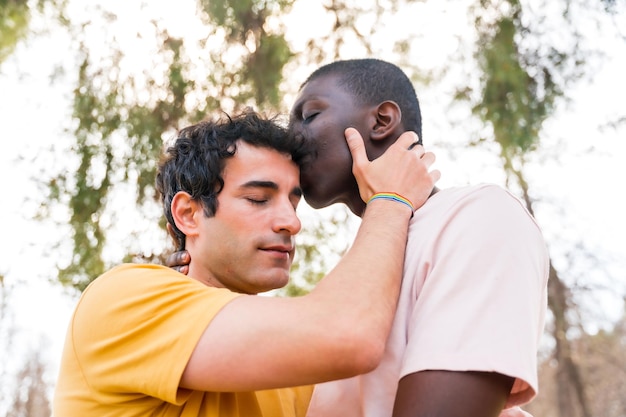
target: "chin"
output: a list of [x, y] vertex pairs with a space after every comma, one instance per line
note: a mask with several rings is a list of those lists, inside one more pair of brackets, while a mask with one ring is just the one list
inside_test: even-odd
[[303, 192], [304, 198], [307, 204], [313, 208], [318, 209], [326, 207], [334, 203], [330, 199], [320, 195], [313, 190], [309, 188], [305, 189], [303, 187]]
[[266, 282], [260, 283], [259, 287], [264, 287], [258, 293], [264, 293], [280, 289], [286, 286], [289, 282], [290, 277], [287, 271], [284, 276], [272, 278]]
[[311, 207], [315, 209], [320, 209], [326, 207], [328, 204], [323, 203], [318, 200], [311, 198], [306, 198], [305, 196], [305, 200], [307, 204]]

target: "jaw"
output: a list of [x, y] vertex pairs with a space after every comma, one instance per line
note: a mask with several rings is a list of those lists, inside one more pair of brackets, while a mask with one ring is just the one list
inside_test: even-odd
[[341, 195], [331, 199], [316, 198], [310, 194], [307, 195], [305, 190], [304, 198], [307, 204], [314, 209], [322, 209], [331, 206], [331, 205], [340, 203], [346, 205], [352, 213], [359, 217], [363, 215], [366, 205], [362, 200], [358, 194], [350, 196], [346, 195]]
[[354, 200], [350, 202], [345, 203], [354, 215], [359, 216], [357, 217], [362, 217], [363, 214], [365, 210], [366, 206], [365, 202], [363, 202], [359, 196], [357, 200]]
[[[315, 209], [321, 209], [339, 203], [345, 204], [354, 214], [360, 217], [365, 209], [365, 204], [361, 199], [357, 183], [351, 172], [345, 182], [345, 186], [341, 188], [337, 186], [337, 177], [334, 182], [330, 181], [325, 182], [313, 179], [308, 181], [306, 175], [301, 175], [301, 184], [304, 198], [307, 204]], [[315, 177], [311, 172], [308, 177]]]

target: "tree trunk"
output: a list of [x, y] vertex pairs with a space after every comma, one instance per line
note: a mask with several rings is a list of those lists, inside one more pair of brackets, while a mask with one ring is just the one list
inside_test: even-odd
[[558, 364], [556, 376], [559, 414], [562, 417], [591, 417], [591, 415], [585, 393], [584, 386], [578, 365], [573, 361], [571, 344], [567, 336], [570, 325], [567, 320], [568, 302], [569, 291], [559, 277], [558, 273], [550, 262], [550, 273], [548, 287], [548, 305], [554, 316], [554, 325], [553, 334], [556, 344], [554, 355]]

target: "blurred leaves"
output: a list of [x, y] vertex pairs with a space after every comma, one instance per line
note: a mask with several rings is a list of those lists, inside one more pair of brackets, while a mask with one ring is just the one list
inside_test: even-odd
[[30, 11], [27, 0], [0, 0], [0, 65], [14, 50], [18, 42], [24, 38], [28, 33], [28, 26], [30, 19]]
[[0, 68], [5, 60], [12, 54], [19, 43], [27, 38], [32, 33], [31, 22], [32, 12], [43, 13], [48, 5], [52, 12], [50, 14], [58, 21], [62, 23], [66, 23], [64, 12], [67, 0], [0, 0]]
[[[156, 163], [164, 144], [181, 127], [223, 111], [235, 112], [249, 105], [267, 114], [280, 112], [284, 104], [281, 89], [284, 67], [295, 57], [285, 37], [285, 29], [280, 19], [291, 7], [294, 1], [197, 1], [198, 17], [203, 23], [204, 34], [196, 38], [182, 39], [171, 36], [161, 21], [151, 21], [155, 40], [147, 39], [145, 31], [137, 34], [137, 38], [154, 50], [146, 66], [127, 71], [129, 57], [115, 33], [103, 33], [104, 44], [100, 43], [97, 52], [88, 41], [87, 34], [95, 24], [95, 18], [70, 25], [79, 58], [78, 79], [74, 92], [73, 125], [68, 132], [75, 140], [71, 158], [76, 158], [76, 170], [62, 171], [48, 180], [48, 198], [42, 202], [42, 213], [50, 213], [50, 206], [67, 204], [69, 209], [73, 251], [72, 259], [59, 270], [59, 281], [81, 290], [111, 265], [105, 261], [104, 252], [107, 246], [107, 230], [110, 226], [116, 191], [122, 185], [134, 187], [138, 211], [155, 195], [154, 182]], [[324, 40], [335, 38], [332, 48], [327, 48], [323, 42], [318, 43], [325, 56], [336, 56], [345, 32], [361, 33], [353, 26], [360, 10], [352, 10], [347, 3], [335, 1], [327, 8], [335, 13], [338, 31]], [[144, 254], [129, 247], [127, 259], [155, 259], [159, 254]], [[302, 258], [304, 262], [313, 262], [316, 252], [313, 243]], [[99, 9], [104, 21], [114, 23], [117, 17], [105, 9]], [[359, 36], [367, 50], [371, 50], [367, 36]], [[382, 14], [384, 7], [378, 6], [376, 15]]]
[[[238, 0], [234, 1], [224, 0], [200, 0], [199, 7], [205, 13], [201, 16], [208, 25], [214, 25], [225, 32], [226, 47], [243, 45], [246, 49], [246, 56], [241, 60], [244, 64], [233, 74], [233, 78], [239, 80], [242, 91], [235, 100], [245, 102], [252, 98], [258, 106], [267, 105], [274, 109], [279, 108], [281, 97], [279, 91], [279, 86], [283, 79], [282, 72], [283, 68], [292, 56], [290, 48], [284, 37], [283, 28], [277, 24], [277, 16], [288, 12], [294, 0]], [[269, 25], [269, 18], [274, 18], [274, 25]], [[265, 29], [269, 26], [273, 26], [272, 32]]]
[[[148, 194], [153, 196], [153, 184], [157, 161], [163, 146], [162, 135], [168, 131], [175, 131], [185, 114], [185, 95], [194, 83], [184, 78], [181, 53], [182, 41], [169, 37], [163, 32], [162, 54], [166, 63], [163, 75], [156, 72], [147, 79], [147, 84], [153, 85], [144, 101], [138, 101], [135, 80], [122, 79], [118, 69], [124, 56], [120, 51], [112, 51], [109, 67], [96, 67], [89, 61], [89, 52], [85, 47], [81, 47], [83, 59], [79, 69], [78, 85], [74, 91], [73, 116], [77, 124], [72, 134], [76, 139], [74, 152], [79, 159], [77, 170], [69, 175], [64, 173], [50, 180], [51, 195], [60, 203], [69, 194], [70, 222], [73, 231], [74, 254], [69, 266], [60, 270], [59, 278], [62, 283], [72, 285], [81, 290], [94, 278], [104, 272], [107, 267], [101, 256], [106, 243], [106, 231], [101, 222], [103, 213], [107, 209], [112, 188], [118, 182], [127, 182], [133, 177], [138, 204], [142, 203]], [[154, 79], [160, 75], [165, 82], [159, 83]]]

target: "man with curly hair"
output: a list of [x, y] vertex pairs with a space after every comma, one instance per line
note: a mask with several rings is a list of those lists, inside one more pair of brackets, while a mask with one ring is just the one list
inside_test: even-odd
[[349, 252], [309, 295], [295, 298], [260, 297], [255, 294], [286, 286], [295, 250], [295, 237], [302, 227], [295, 211], [301, 198], [300, 167], [307, 159], [309, 142], [292, 138], [284, 127], [249, 111], [239, 116], [203, 122], [182, 130], [159, 164], [156, 182], [167, 220], [171, 224], [179, 246], [192, 256], [187, 275], [160, 265], [124, 264], [95, 279], [81, 295], [69, 325], [54, 399], [55, 416], [265, 416], [278, 417], [304, 416], [311, 394], [311, 384], [353, 376], [374, 369], [382, 357], [397, 300], [410, 218], [428, 197], [440, 173], [428, 171], [435, 157], [414, 145], [417, 136], [408, 133], [382, 157], [371, 163], [365, 155], [362, 139], [353, 128], [345, 132], [361, 194], [367, 203], [361, 227]]

